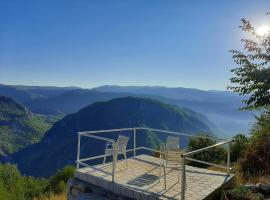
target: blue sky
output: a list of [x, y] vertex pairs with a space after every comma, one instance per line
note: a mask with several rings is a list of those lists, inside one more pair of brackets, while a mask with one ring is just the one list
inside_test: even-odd
[[246, 17], [253, 20], [255, 24], [259, 26], [268, 22], [265, 13], [270, 7], [270, 2], [261, 0], [225, 0], [221, 1], [213, 0], [125, 0], [107, 0], [49, 1], [27, 0], [23, 1], [9, 0], [0, 0], [0, 83], [11, 84], [38, 85], [77, 86], [88, 88], [106, 84], [129, 85], [159, 85], [173, 87], [187, 87], [205, 89], [219, 89], [224, 90], [229, 84], [229, 79], [232, 75], [228, 70], [234, 66], [229, 51], [231, 49], [240, 49], [240, 38], [244, 36], [238, 27], [241, 18]]

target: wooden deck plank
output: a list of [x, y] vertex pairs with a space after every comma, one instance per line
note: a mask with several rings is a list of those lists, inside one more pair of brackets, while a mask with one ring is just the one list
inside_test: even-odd
[[[107, 189], [117, 194], [125, 195], [131, 198], [140, 199], [180, 199], [181, 191], [181, 174], [179, 174], [178, 170], [168, 169], [166, 172], [167, 176], [167, 190], [164, 189], [164, 178], [162, 177], [159, 182], [159, 158], [147, 155], [141, 155], [128, 159], [128, 167], [123, 159], [117, 162], [115, 178], [115, 183], [111, 183], [111, 175], [112, 167], [111, 163], [103, 165], [98, 165], [91, 167], [86, 167], [76, 170], [75, 177], [79, 179]], [[186, 178], [187, 182], [186, 195], [186, 200], [203, 199], [206, 197], [233, 177], [233, 175], [222, 172], [218, 172], [200, 168], [190, 166], [186, 165]], [[178, 183], [178, 176], [180, 180]]]

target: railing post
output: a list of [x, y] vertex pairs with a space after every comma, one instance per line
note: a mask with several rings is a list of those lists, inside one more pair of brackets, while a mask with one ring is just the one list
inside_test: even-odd
[[77, 163], [76, 168], [79, 169], [79, 165], [81, 164], [79, 164], [80, 158], [80, 143], [81, 137], [80, 133], [78, 133], [78, 137], [77, 150]]
[[133, 153], [135, 158], [136, 154], [136, 128], [134, 128], [133, 134], [134, 142], [133, 140], [134, 144], [133, 146], [134, 150]]
[[230, 173], [230, 152], [231, 142], [228, 143], [227, 156], [227, 172]]
[[116, 163], [117, 159], [117, 148], [118, 148], [115, 142], [113, 142], [112, 146], [113, 144], [113, 159], [112, 174], [112, 182], [114, 182], [115, 176]]
[[185, 156], [182, 155], [182, 166], [181, 181], [181, 200], [185, 200], [185, 192], [186, 180], [186, 176], [185, 161]]

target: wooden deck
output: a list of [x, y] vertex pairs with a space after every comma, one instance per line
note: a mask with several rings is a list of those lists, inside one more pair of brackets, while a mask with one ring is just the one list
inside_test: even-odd
[[[180, 199], [181, 195], [181, 176], [177, 170], [168, 169], [166, 172], [167, 176], [167, 190], [164, 189], [164, 181], [163, 177], [159, 180], [159, 159], [155, 157], [146, 155], [141, 155], [128, 159], [128, 167], [123, 159], [117, 162], [115, 177], [115, 182], [111, 183], [112, 162], [104, 165], [96, 165], [92, 167], [86, 167], [78, 169], [75, 173], [75, 178], [96, 185], [113, 192], [119, 194], [138, 200], [157, 199]], [[187, 184], [185, 194], [186, 200], [195, 200], [204, 199], [230, 180], [235, 175], [190, 166], [186, 165], [186, 176]], [[180, 177], [180, 181], [178, 183], [178, 177]]]

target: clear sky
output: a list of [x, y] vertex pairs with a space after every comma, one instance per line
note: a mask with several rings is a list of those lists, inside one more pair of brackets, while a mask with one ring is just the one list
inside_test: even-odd
[[68, 86], [78, 86], [89, 88], [106, 84], [129, 85], [157, 85], [177, 87], [188, 87], [204, 89], [225, 89], [229, 84], [229, 79], [232, 75], [228, 70], [234, 66], [229, 49], [240, 49], [240, 39], [243, 35], [238, 27], [241, 18], [245, 17], [253, 20], [258, 26], [267, 23], [265, 15], [266, 11], [270, 9], [270, 0], [255, 0], [147, 0], [56, 0], [50, 1], [32, 0], [0, 0], [0, 83], [11, 84]]

